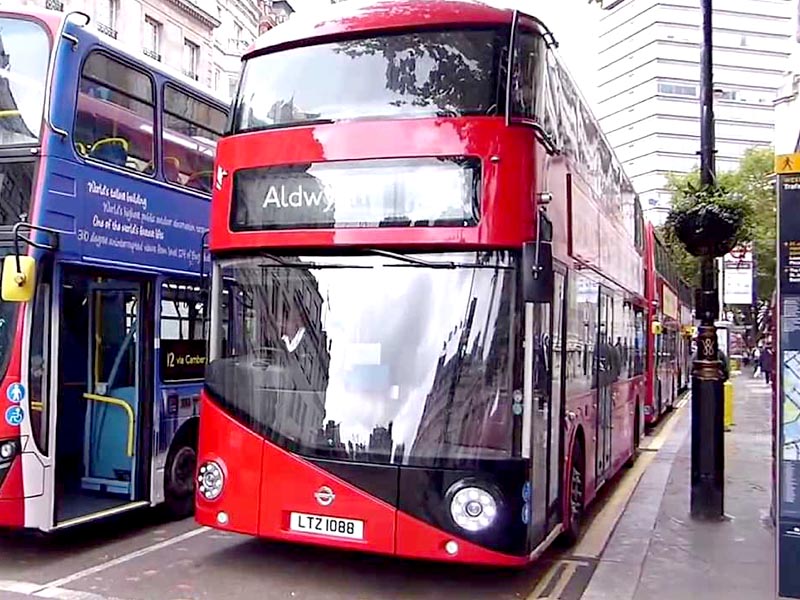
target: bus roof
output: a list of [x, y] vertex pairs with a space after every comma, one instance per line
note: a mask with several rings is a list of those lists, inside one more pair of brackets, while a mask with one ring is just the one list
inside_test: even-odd
[[458, 25], [511, 25], [513, 18], [514, 10], [495, 7], [477, 0], [349, 0], [318, 10], [310, 11], [294, 16], [284, 23], [268, 31], [257, 39], [246, 55], [298, 45], [312, 39], [358, 34], [364, 32], [401, 30], [410, 28]]
[[[215, 101], [224, 106], [230, 106], [231, 99], [224, 96], [175, 70], [171, 69], [162, 63], [151, 58], [142, 53], [132, 54], [120, 41], [104, 34], [96, 27], [91, 19], [84, 29], [96, 38], [97, 43], [109, 47], [139, 63], [146, 65], [147, 69], [158, 73], [165, 78], [175, 81], [199, 95]], [[75, 11], [71, 12], [63, 12], [27, 6], [13, 7], [0, 6], [0, 16], [14, 16], [32, 18], [43, 22], [50, 30], [52, 35], [56, 36], [64, 20], [71, 15], [80, 14]], [[75, 19], [77, 25], [82, 21]]]

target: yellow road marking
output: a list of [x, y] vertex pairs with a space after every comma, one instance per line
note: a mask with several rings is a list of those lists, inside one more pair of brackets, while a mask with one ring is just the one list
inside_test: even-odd
[[652, 440], [648, 446], [643, 449], [652, 451], [640, 455], [632, 467], [621, 479], [598, 513], [574, 550], [572, 555], [594, 558], [599, 557], [606, 545], [616, 525], [641, 478], [650, 464], [655, 458], [657, 450], [661, 448], [672, 432], [683, 409], [681, 404], [673, 413], [670, 418]]
[[595, 558], [600, 556], [637, 485], [649, 465], [655, 459], [655, 453], [647, 453], [639, 456], [633, 466], [622, 478], [616, 486], [613, 492], [606, 500], [603, 506], [581, 538], [573, 553], [576, 556]]
[[559, 568], [563, 563], [561, 560], [552, 565], [550, 569], [545, 573], [526, 600], [538, 600], [541, 594], [549, 585], [557, 573]]
[[545, 598], [553, 600], [557, 600], [560, 599], [562, 593], [567, 586], [577, 570], [577, 565], [573, 563], [568, 563], [563, 570], [559, 580], [549, 594]]

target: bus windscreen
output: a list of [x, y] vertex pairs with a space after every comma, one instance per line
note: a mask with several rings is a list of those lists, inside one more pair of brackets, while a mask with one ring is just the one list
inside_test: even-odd
[[516, 294], [516, 263], [513, 253], [499, 251], [413, 255], [424, 264], [374, 256], [245, 257], [223, 261], [217, 268], [224, 284], [216, 287], [223, 316], [213, 324], [220, 342], [219, 354], [211, 361], [206, 377], [207, 390], [236, 417], [277, 444], [309, 457], [422, 466], [455, 466], [463, 461], [511, 459], [514, 455], [512, 430], [514, 419], [510, 381], [515, 351], [512, 332]]
[[0, 22], [0, 146], [36, 143], [40, 135], [50, 52], [50, 41], [45, 29], [33, 21], [15, 18], [1, 17]]
[[257, 56], [246, 61], [233, 121], [234, 133], [318, 122], [370, 118], [489, 116], [502, 114], [501, 97], [502, 79], [508, 44], [508, 31], [494, 29], [417, 32], [344, 40], [290, 49]]

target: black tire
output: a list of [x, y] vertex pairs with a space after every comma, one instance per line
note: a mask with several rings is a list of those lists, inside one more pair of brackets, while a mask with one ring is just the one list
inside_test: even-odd
[[640, 404], [637, 398], [636, 402], [632, 442], [632, 449], [631, 456], [625, 464], [626, 467], [632, 467], [638, 457], [639, 451], [639, 444], [641, 439], [640, 426], [640, 420], [641, 416], [640, 411]]
[[583, 446], [580, 440], [576, 439], [573, 445], [572, 456], [569, 478], [569, 488], [566, 492], [569, 494], [567, 526], [561, 537], [565, 545], [571, 546], [576, 543], [580, 535], [584, 512], [585, 490], [585, 458]]
[[171, 518], [178, 520], [190, 517], [194, 514], [195, 504], [195, 485], [197, 462], [197, 456], [196, 445], [192, 439], [176, 440], [168, 455], [165, 472], [165, 504], [167, 512]]

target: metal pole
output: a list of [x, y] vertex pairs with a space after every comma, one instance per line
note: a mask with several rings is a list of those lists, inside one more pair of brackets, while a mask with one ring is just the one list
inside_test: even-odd
[[[719, 300], [717, 288], [716, 263], [714, 257], [702, 257], [701, 262], [701, 288], [697, 291], [696, 302], [700, 324], [698, 329], [697, 352], [693, 363], [692, 384], [691, 496], [690, 503], [692, 517], [702, 519], [719, 519], [723, 518], [724, 478], [724, 415], [722, 365], [719, 360], [715, 321], [719, 316]], [[715, 181], [715, 144], [713, 102], [714, 98], [712, 48], [712, 0], [701, 0], [703, 27], [703, 40], [701, 69], [701, 184], [712, 185]]]

